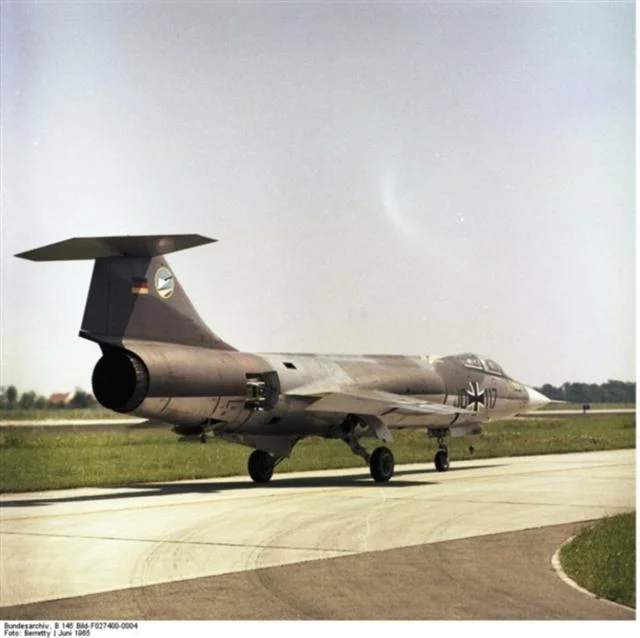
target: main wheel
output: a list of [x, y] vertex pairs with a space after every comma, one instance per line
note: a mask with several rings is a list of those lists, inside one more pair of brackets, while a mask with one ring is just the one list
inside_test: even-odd
[[272, 456], [263, 450], [254, 450], [248, 460], [248, 472], [253, 481], [257, 483], [267, 483], [272, 477], [274, 469], [274, 460]]
[[440, 472], [447, 471], [449, 468], [449, 460], [448, 451], [443, 450], [439, 450], [436, 454], [434, 459], [435, 463], [436, 470]]
[[385, 482], [389, 481], [393, 474], [394, 470], [394, 458], [392, 453], [387, 447], [378, 447], [373, 452], [370, 458], [370, 470], [372, 478], [377, 482]]

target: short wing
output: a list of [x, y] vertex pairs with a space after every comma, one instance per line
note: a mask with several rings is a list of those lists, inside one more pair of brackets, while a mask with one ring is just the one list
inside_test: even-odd
[[[383, 391], [352, 390], [348, 391], [332, 391], [322, 394], [310, 402], [305, 411], [329, 412], [376, 416], [380, 417], [392, 412], [408, 415], [417, 415], [450, 416], [463, 415], [478, 416], [473, 411], [432, 402], [410, 396], [400, 395]], [[305, 395], [306, 400], [313, 399], [309, 395]]]

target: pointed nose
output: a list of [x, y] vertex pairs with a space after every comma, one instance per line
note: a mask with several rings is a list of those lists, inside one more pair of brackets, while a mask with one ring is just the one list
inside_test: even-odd
[[529, 410], [535, 410], [539, 409], [543, 407], [551, 402], [547, 397], [533, 388], [526, 386], [526, 388], [528, 395], [528, 406], [527, 406]]

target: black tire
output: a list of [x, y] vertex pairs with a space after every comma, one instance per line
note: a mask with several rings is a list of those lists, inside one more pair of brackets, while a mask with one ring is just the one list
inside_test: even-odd
[[443, 450], [439, 450], [436, 454], [434, 459], [436, 470], [440, 472], [447, 471], [449, 468], [449, 456], [447, 451]]
[[387, 447], [378, 447], [372, 453], [369, 464], [372, 478], [377, 482], [388, 482], [393, 475], [394, 471], [394, 458], [392, 453]]
[[268, 483], [273, 474], [275, 464], [272, 456], [263, 450], [255, 450], [250, 456], [248, 460], [248, 472], [253, 481], [257, 483]]

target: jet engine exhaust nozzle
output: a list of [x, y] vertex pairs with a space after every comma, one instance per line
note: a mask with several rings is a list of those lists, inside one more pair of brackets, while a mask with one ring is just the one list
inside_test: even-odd
[[119, 413], [128, 413], [140, 405], [147, 395], [149, 386], [149, 375], [146, 367], [140, 359], [124, 350], [108, 350], [97, 363], [92, 374], [92, 385], [94, 394], [99, 403], [105, 407]]

